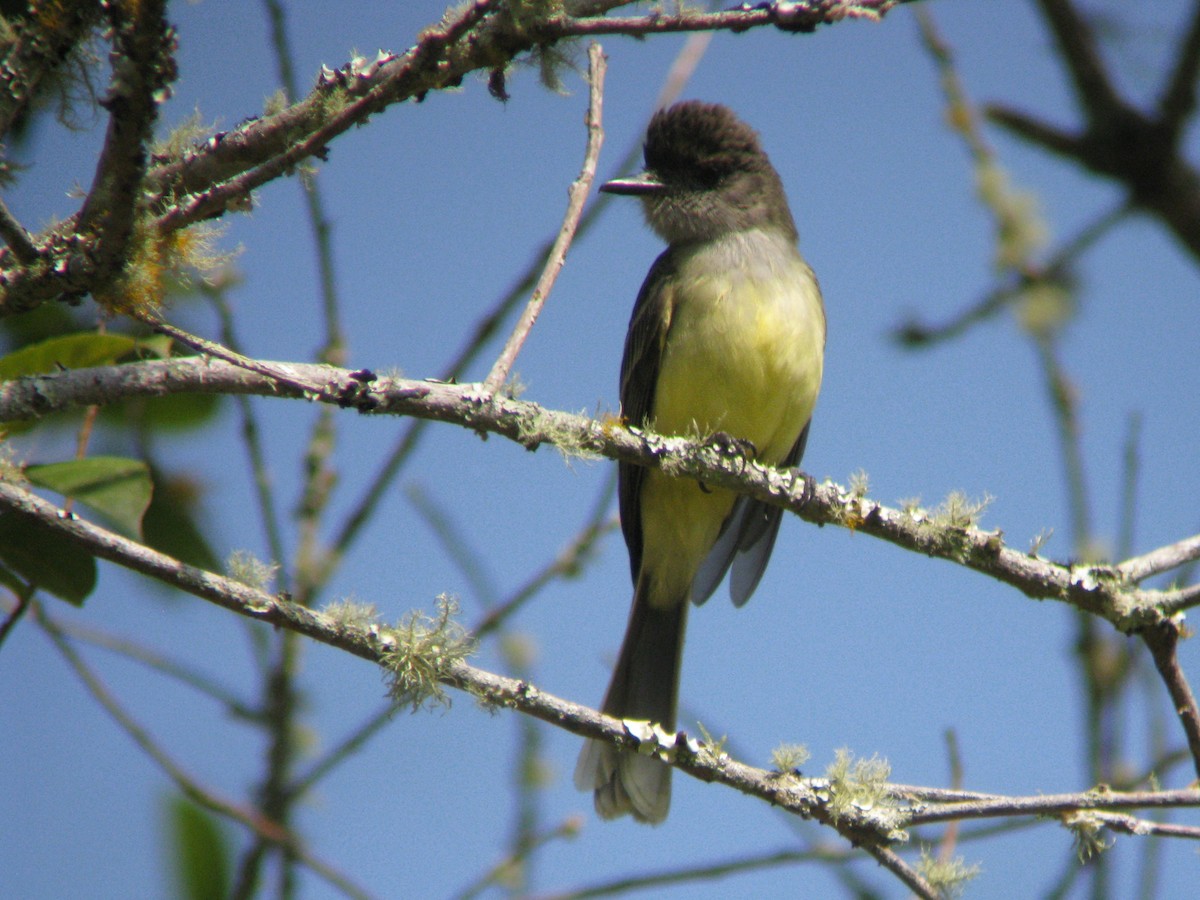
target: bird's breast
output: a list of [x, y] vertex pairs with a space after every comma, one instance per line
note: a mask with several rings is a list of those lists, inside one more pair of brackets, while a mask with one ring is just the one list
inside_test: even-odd
[[653, 410], [655, 427], [660, 433], [689, 435], [722, 432], [753, 442], [762, 462], [777, 463], [785, 457], [812, 413], [822, 378], [825, 323], [819, 288], [811, 271], [784, 236], [750, 231], [690, 253], [679, 265]]

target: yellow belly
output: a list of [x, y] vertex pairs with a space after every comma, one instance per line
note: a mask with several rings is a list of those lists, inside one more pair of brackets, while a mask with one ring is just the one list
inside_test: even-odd
[[[668, 435], [705, 436], [719, 431], [754, 444], [758, 461], [774, 465], [785, 459], [813, 412], [822, 377], [825, 328], [819, 290], [809, 269], [789, 245], [784, 247], [739, 246], [719, 248], [707, 257], [693, 258], [682, 264], [652, 412], [654, 429]], [[650, 577], [650, 602], [664, 606], [687, 600], [696, 569], [714, 543], [735, 499], [732, 493], [650, 471], [642, 485], [643, 577]], [[769, 249], [774, 263], [758, 262], [747, 266], [729, 265], [746, 257], [745, 250], [761, 252]]]

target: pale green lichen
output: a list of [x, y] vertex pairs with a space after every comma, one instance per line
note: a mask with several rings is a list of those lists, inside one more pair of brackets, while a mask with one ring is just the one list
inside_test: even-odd
[[327, 604], [321, 611], [340, 629], [359, 628], [367, 628], [378, 621], [379, 616], [377, 607], [373, 604], [357, 601], [352, 598], [341, 598]]
[[977, 525], [985, 509], [989, 506], [993, 498], [987, 494], [980, 500], [972, 500], [962, 491], [953, 491], [946, 498], [931, 514], [932, 521], [938, 525], [962, 528], [969, 528]]
[[866, 759], [856, 759], [849, 749], [841, 748], [836, 751], [835, 759], [826, 770], [825, 777], [830, 781], [830, 793], [828, 808], [835, 819], [893, 807], [895, 803], [888, 790], [887, 780], [891, 773], [890, 764], [876, 755]]
[[275, 563], [267, 563], [260, 560], [253, 554], [245, 550], [234, 550], [226, 560], [226, 570], [230, 577], [250, 587], [261, 591], [268, 592], [272, 590], [272, 585], [279, 570], [279, 565]]
[[453, 617], [460, 611], [457, 602], [446, 594], [437, 598], [437, 614], [431, 616], [420, 610], [411, 611], [395, 626], [386, 632], [386, 642], [382, 660], [387, 672], [389, 693], [398, 706], [408, 706], [413, 711], [436, 706], [449, 706], [450, 700], [441, 682], [452, 666], [469, 656], [475, 650], [475, 641]]
[[807, 745], [801, 744], [783, 744], [773, 750], [771, 756], [772, 768], [781, 773], [787, 773], [797, 770], [812, 757]]
[[941, 860], [929, 853], [927, 849], [923, 848], [920, 861], [917, 865], [918, 872], [938, 893], [939, 897], [954, 898], [961, 896], [966, 884], [980, 873], [981, 867], [977, 864], [967, 865], [960, 856], [950, 860]]

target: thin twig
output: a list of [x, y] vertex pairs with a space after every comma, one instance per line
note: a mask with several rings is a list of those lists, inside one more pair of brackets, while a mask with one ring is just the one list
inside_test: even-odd
[[511, 876], [512, 872], [521, 870], [534, 852], [555, 841], [575, 837], [583, 824], [578, 817], [569, 817], [557, 825], [534, 836], [520, 848], [493, 866], [472, 884], [456, 895], [456, 900], [473, 900], [489, 888], [502, 884]]
[[1181, 722], [1198, 776], [1200, 776], [1200, 708], [1178, 661], [1177, 648], [1180, 635], [1180, 626], [1174, 619], [1165, 621], [1155, 628], [1147, 629], [1142, 636], [1152, 655], [1157, 669], [1171, 697], [1175, 711]]
[[221, 705], [230, 716], [248, 721], [257, 721], [262, 717], [259, 711], [216, 680], [198, 669], [171, 658], [152, 648], [125, 637], [82, 624], [52, 619], [52, 623], [63, 633], [78, 642], [95, 646], [137, 662], [202, 694]]
[[304, 773], [296, 777], [288, 789], [289, 794], [297, 799], [303, 796], [338, 765], [348, 759], [373, 736], [389, 723], [395, 711], [395, 704], [389, 701], [346, 737], [334, 746]]
[[11, 213], [4, 201], [0, 197], [0, 235], [7, 244], [18, 261], [26, 265], [37, 259], [38, 251], [31, 241], [27, 232]]
[[[961, 790], [963, 785], [963, 766], [957, 734], [952, 727], [945, 730], [945, 737], [950, 775], [950, 782], [952, 790]], [[949, 823], [939, 843], [938, 852], [938, 860], [946, 864], [952, 860], [956, 848], [960, 827], [960, 822], [956, 820]]]
[[0, 647], [2, 647], [8, 636], [28, 611], [36, 591], [36, 585], [26, 584], [15, 594], [17, 601], [7, 613], [4, 619], [0, 624]]
[[562, 225], [531, 298], [484, 382], [483, 390], [486, 395], [494, 395], [507, 380], [513, 365], [563, 267], [568, 250], [574, 238], [584, 206], [594, 180], [599, 154], [603, 141], [602, 115], [603, 111], [603, 88], [606, 69], [606, 58], [599, 44], [593, 42], [588, 48], [589, 68], [589, 103], [585, 121], [587, 132], [586, 152], [580, 173], [568, 190], [569, 199]]
[[1135, 584], [1150, 577], [1161, 574], [1189, 562], [1200, 559], [1200, 533], [1166, 546], [1158, 548], [1142, 555], [1125, 560], [1116, 568], [1120, 576]]
[[708, 865], [689, 867], [620, 878], [569, 891], [539, 897], [538, 900], [586, 900], [691, 883], [710, 883], [719, 878], [781, 866], [808, 863], [844, 863], [856, 858], [856, 854], [843, 849], [830, 846], [811, 850], [780, 850]]
[[[281, 589], [290, 590], [290, 572], [282, 565], [286, 557], [272, 480], [270, 476], [258, 420], [249, 397], [241, 395], [236, 398], [241, 420], [241, 435], [253, 477], [260, 518], [271, 562], [280, 565], [276, 576]], [[238, 354], [242, 352], [236, 333], [233, 314], [223, 289], [204, 290], [210, 298], [218, 315], [222, 343]]]

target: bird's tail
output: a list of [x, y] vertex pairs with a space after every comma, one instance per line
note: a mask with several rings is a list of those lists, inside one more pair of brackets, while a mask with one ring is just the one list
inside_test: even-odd
[[[688, 603], [686, 598], [665, 607], [651, 605], [641, 587], [635, 594], [622, 648], [602, 708], [605, 714], [622, 719], [647, 720], [672, 731], [675, 727], [677, 696]], [[574, 779], [579, 790], [593, 790], [595, 807], [601, 818], [610, 819], [631, 813], [637, 821], [658, 824], [665, 819], [670, 806], [671, 768], [656, 758], [622, 751], [605, 742], [588, 741], [579, 756]]]

